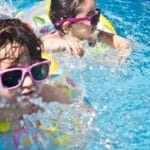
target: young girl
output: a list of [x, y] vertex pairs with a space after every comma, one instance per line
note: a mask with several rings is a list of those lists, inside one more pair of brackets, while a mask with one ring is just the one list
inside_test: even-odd
[[0, 120], [0, 125], [6, 122], [13, 123], [22, 118], [23, 114], [29, 114], [37, 111], [39, 109], [29, 101], [31, 99], [35, 100], [40, 97], [41, 97], [43, 101], [48, 102], [55, 101], [68, 104], [70, 101], [68, 97], [61, 91], [55, 87], [53, 87], [42, 82], [44, 80], [47, 78], [49, 71], [49, 67], [51, 63], [50, 61], [41, 58], [42, 46], [41, 41], [37, 38], [33, 32], [28, 26], [17, 19], [7, 19], [5, 20], [0, 20], [0, 115], [1, 113]]
[[51, 50], [55, 51], [60, 50], [66, 50], [70, 52], [68, 53], [74, 54], [78, 56], [83, 56], [83, 50], [82, 45], [80, 41], [85, 39], [88, 40], [91, 45], [97, 41], [101, 41], [106, 43], [112, 46], [117, 51], [119, 55], [124, 56], [129, 55], [130, 51], [130, 47], [129, 49], [130, 44], [129, 40], [126, 39], [115, 34], [109, 33], [106, 32], [99, 29], [97, 30], [96, 28], [99, 21], [100, 11], [99, 9], [96, 9], [96, 1], [94, 0], [51, 0], [51, 6], [49, 14], [49, 16], [56, 29], [56, 31], [52, 33], [45, 35], [41, 38], [44, 44], [45, 49], [47, 50]]

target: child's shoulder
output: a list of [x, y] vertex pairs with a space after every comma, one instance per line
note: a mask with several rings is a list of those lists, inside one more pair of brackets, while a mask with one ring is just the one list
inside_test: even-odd
[[62, 103], [67, 104], [71, 103], [71, 101], [67, 95], [60, 89], [54, 86], [46, 84], [43, 85], [43, 90], [41, 94], [41, 97], [42, 95], [44, 101], [49, 102], [54, 102], [54, 101]]

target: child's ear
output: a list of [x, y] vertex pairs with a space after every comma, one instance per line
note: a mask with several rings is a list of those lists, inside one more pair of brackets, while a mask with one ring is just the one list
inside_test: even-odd
[[67, 32], [68, 31], [70, 30], [71, 26], [71, 24], [67, 21], [65, 22], [64, 22], [62, 26], [63, 30]]

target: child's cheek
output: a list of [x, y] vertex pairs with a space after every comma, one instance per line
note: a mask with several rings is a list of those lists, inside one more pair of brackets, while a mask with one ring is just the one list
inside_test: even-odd
[[36, 93], [37, 95], [41, 95], [43, 90], [44, 84], [42, 83], [37, 83], [36, 86]]
[[83, 23], [75, 23], [77, 24], [73, 24], [72, 27], [72, 34], [76, 37], [82, 40], [83, 39], [89, 39], [91, 36], [91, 34], [93, 27], [85, 24]]
[[10, 101], [12, 101], [16, 99], [17, 90], [16, 89], [10, 90], [9, 90], [5, 88], [0, 88], [0, 98]]

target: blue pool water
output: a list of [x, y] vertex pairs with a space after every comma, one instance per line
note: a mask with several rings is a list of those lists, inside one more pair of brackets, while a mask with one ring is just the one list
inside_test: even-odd
[[[149, 115], [150, 111], [150, 63], [149, 59], [150, 53], [149, 48], [150, 44], [150, 40], [149, 36], [150, 30], [149, 24], [150, 24], [150, 0], [137, 0], [136, 2], [131, 0], [122, 1], [120, 0], [97, 0], [97, 7], [101, 8], [103, 14], [108, 17], [115, 27], [116, 27], [117, 33], [128, 38], [133, 42], [134, 50], [131, 55], [127, 58], [127, 62], [122, 65], [114, 64], [116, 65], [108, 65], [93, 63], [88, 61], [88, 64], [81, 70], [83, 72], [75, 71], [71, 74], [76, 77], [80, 72], [82, 76], [82, 82], [87, 90], [87, 101], [94, 107], [98, 107], [94, 110], [96, 110], [96, 117], [94, 122], [93, 127], [97, 129], [89, 138], [85, 145], [84, 150], [109, 150], [107, 149], [116, 150], [116, 149], [123, 150], [150, 150], [150, 119]], [[22, 1], [13, 0], [13, 5], [15, 5], [17, 9], [27, 8], [38, 1], [32, 0], [27, 0], [26, 3], [22, 0]], [[1, 140], [0, 143], [1, 146]]]

